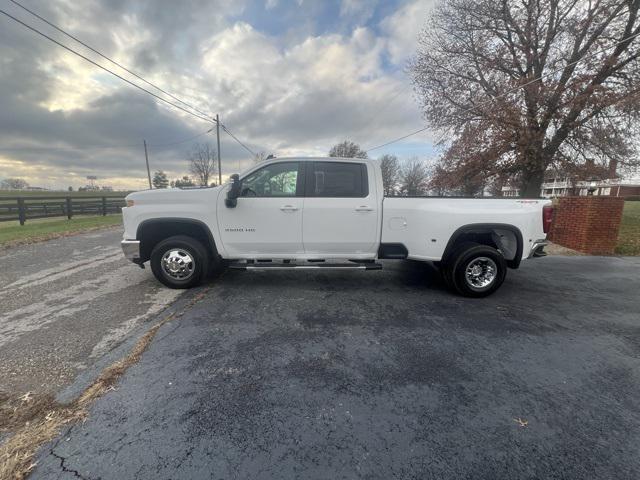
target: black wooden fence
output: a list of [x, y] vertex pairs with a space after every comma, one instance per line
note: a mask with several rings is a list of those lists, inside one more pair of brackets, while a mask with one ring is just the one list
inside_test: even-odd
[[125, 204], [124, 197], [112, 196], [77, 196], [55, 197], [36, 196], [32, 197], [0, 197], [0, 222], [7, 221], [19, 221], [22, 226], [28, 220], [34, 219], [65, 216], [69, 219], [76, 215], [100, 215], [104, 216], [108, 214], [120, 213]]

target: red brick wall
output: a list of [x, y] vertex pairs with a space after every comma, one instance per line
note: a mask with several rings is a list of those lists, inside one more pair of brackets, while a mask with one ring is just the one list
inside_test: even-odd
[[[619, 196], [623, 197], [630, 196], [640, 196], [640, 187], [634, 186], [621, 186], [619, 192]], [[618, 192], [618, 187], [611, 187], [611, 195], [616, 195]]]
[[562, 197], [555, 209], [553, 221], [548, 237], [553, 242], [584, 253], [596, 255], [609, 255], [614, 253], [624, 204], [624, 198], [605, 196], [575, 196], [573, 197]]

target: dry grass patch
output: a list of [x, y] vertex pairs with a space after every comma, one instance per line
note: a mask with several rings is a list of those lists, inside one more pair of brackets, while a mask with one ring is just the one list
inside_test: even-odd
[[0, 222], [0, 250], [6, 248], [45, 241], [53, 239], [116, 227], [122, 225], [122, 217], [119, 213], [114, 215], [100, 216], [75, 217], [70, 220], [63, 218], [50, 218], [29, 220], [22, 226], [17, 222]]

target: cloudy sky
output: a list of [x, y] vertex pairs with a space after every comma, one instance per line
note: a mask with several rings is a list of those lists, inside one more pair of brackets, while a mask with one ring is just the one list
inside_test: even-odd
[[[301, 155], [325, 155], [333, 144], [348, 138], [367, 148], [424, 127], [406, 72], [407, 59], [416, 51], [416, 36], [423, 26], [432, 0], [152, 0], [58, 0], [52, 1], [20, 0], [22, 4], [168, 91], [205, 112], [219, 113], [224, 124], [253, 150], [284, 156]], [[186, 153], [196, 141], [216, 142], [214, 132], [188, 140], [209, 130], [212, 125], [165, 105], [37, 35], [0, 14], [0, 178], [23, 177], [32, 185], [54, 188], [85, 185], [87, 175], [97, 175], [102, 183], [118, 188], [144, 188], [146, 184], [142, 139], [148, 142], [152, 170], [164, 169], [172, 179], [187, 172]], [[6, 0], [0, 0], [1, 9], [125, 76], [134, 79]], [[401, 158], [435, 156], [431, 137], [427, 132], [369, 154], [395, 153]], [[222, 133], [223, 174], [227, 175], [250, 166], [250, 155], [228, 136]]]

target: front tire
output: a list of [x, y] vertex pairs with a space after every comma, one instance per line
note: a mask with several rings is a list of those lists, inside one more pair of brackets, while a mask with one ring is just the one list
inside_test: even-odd
[[457, 292], [464, 296], [477, 298], [491, 295], [501, 286], [506, 276], [507, 268], [506, 262], [503, 256], [498, 250], [486, 245], [470, 243], [464, 245], [464, 248], [458, 249], [455, 254], [450, 260], [450, 264], [447, 272], [450, 282]]
[[151, 252], [150, 263], [152, 271], [157, 280], [169, 288], [180, 289], [186, 289], [199, 285], [208, 274], [209, 258], [206, 248], [197, 240], [190, 237], [181, 235], [168, 238], [158, 243]]

